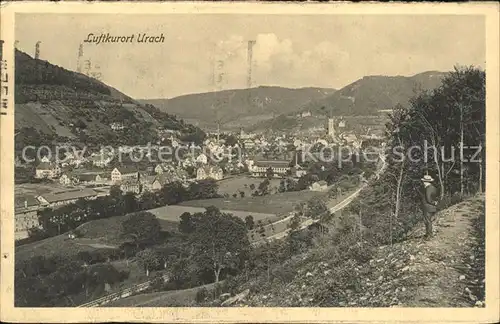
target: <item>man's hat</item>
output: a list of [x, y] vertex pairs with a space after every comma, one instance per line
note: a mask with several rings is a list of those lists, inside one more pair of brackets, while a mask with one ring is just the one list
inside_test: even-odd
[[435, 180], [429, 175], [425, 175], [421, 180], [424, 182], [432, 182]]

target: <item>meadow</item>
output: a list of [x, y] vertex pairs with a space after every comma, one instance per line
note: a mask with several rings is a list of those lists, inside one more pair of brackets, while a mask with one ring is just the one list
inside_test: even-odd
[[[244, 192], [246, 197], [250, 196], [257, 189], [251, 190], [250, 187], [253, 183], [256, 189], [263, 180], [265, 179], [261, 178], [256, 178], [248, 176], [235, 176], [224, 179], [218, 182], [219, 187], [218, 192], [223, 195], [226, 194], [232, 197], [232, 195], [236, 193], [240, 197], [240, 191]], [[270, 187], [276, 189], [279, 187], [280, 179], [270, 179]]]
[[[74, 239], [70, 239], [67, 233], [19, 246], [15, 248], [16, 260], [27, 260], [35, 256], [42, 256], [46, 258], [56, 255], [65, 256], [74, 256], [83, 251], [93, 251], [101, 249], [117, 249], [125, 240], [121, 235], [121, 225], [127, 216], [116, 216], [111, 218], [90, 221], [79, 226], [76, 230], [81, 235]], [[163, 231], [177, 231], [177, 223], [159, 219]]]
[[223, 198], [185, 201], [180, 204], [181, 206], [204, 207], [214, 206], [220, 209], [228, 210], [254, 212], [257, 213], [270, 213], [275, 214], [280, 217], [285, 217], [294, 210], [294, 206], [298, 205], [300, 202], [304, 202], [315, 196], [325, 197], [326, 198], [328, 194], [327, 192], [318, 192], [305, 190], [302, 191], [279, 193], [271, 195], [251, 197]]

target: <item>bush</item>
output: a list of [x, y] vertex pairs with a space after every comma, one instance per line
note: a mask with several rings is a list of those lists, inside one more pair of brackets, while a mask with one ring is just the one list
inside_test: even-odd
[[239, 286], [239, 284], [236, 278], [236, 277], [228, 275], [224, 281], [221, 288], [223, 293], [230, 293], [233, 295], [236, 293]]
[[196, 296], [195, 298], [196, 302], [200, 303], [206, 301], [209, 295], [208, 291], [204, 286], [197, 291]]
[[91, 263], [93, 258], [92, 257], [91, 253], [90, 253], [87, 251], [79, 251], [77, 255], [77, 260], [80, 260], [88, 264], [90, 264]]
[[283, 283], [288, 283], [292, 281], [295, 277], [296, 273], [294, 269], [288, 266], [284, 265], [281, 265], [274, 269], [272, 273], [273, 277]]
[[168, 281], [168, 282], [164, 284], [163, 289], [165, 291], [175, 290], [182, 289], [182, 285], [174, 281]]
[[365, 245], [367, 244], [356, 243], [348, 249], [347, 253], [347, 257], [356, 261], [360, 265], [365, 263], [372, 259], [374, 252], [373, 248], [369, 246]]
[[84, 235], [81, 230], [77, 228], [78, 229], [74, 229], [72, 232], [75, 236], [77, 238], [83, 237]]
[[154, 291], [160, 291], [164, 290], [165, 286], [165, 283], [163, 277], [163, 273], [161, 272], [156, 272], [153, 277], [150, 284], [150, 289]]
[[438, 210], [446, 209], [447, 208], [463, 201], [463, 197], [461, 197], [459, 193], [456, 193], [450, 196], [446, 196], [439, 202], [438, 206]]
[[219, 296], [224, 292], [223, 289], [223, 287], [221, 283], [216, 283], [214, 286], [213, 293], [214, 291], [214, 296], [218, 297]]
[[348, 290], [359, 292], [360, 286], [359, 278], [356, 275], [352, 269], [355, 265], [353, 260], [348, 260], [337, 267], [333, 269], [332, 275], [327, 278], [322, 286], [314, 293], [314, 299], [319, 301], [318, 302], [317, 306], [337, 306], [341, 302], [345, 303], [348, 302], [350, 297], [348, 293]]
[[130, 272], [130, 271], [123, 270], [119, 272], [120, 281], [123, 281], [129, 278]]

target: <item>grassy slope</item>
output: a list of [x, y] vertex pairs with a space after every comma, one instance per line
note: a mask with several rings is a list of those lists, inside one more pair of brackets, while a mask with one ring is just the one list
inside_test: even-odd
[[[32, 243], [18, 246], [15, 251], [17, 260], [26, 260], [34, 256], [41, 256], [48, 257], [54, 255], [65, 255], [72, 256], [82, 251], [90, 251], [98, 249], [102, 249], [115, 248], [123, 242], [123, 238], [120, 236], [121, 230], [121, 223], [125, 220], [127, 216], [116, 216], [105, 219], [90, 221], [79, 226], [78, 229], [83, 235], [80, 237], [72, 240], [65, 234], [49, 238]], [[159, 220], [163, 230], [169, 231], [173, 231], [177, 230], [177, 224], [169, 221]]]
[[[221, 194], [227, 194], [231, 197], [234, 193], [238, 193], [241, 191], [245, 192], [245, 196], [251, 196], [253, 190], [247, 187], [253, 184], [257, 187], [263, 180], [259, 178], [248, 177], [244, 176], [237, 176], [229, 178], [219, 181], [218, 184], [219, 185], [218, 192]], [[279, 179], [270, 179], [270, 187], [279, 187], [280, 181]], [[246, 189], [244, 184], [248, 184]]]
[[16, 94], [15, 125], [17, 130], [26, 127], [34, 127], [37, 131], [47, 134], [55, 134], [72, 139], [78, 137], [77, 131], [70, 125], [80, 121], [85, 124], [88, 134], [97, 134], [101, 135], [114, 133], [110, 127], [110, 122], [124, 122], [125, 114], [120, 113], [120, 109], [134, 116], [135, 120], [129, 123], [138, 123], [144, 129], [158, 126], [167, 119], [175, 128], [184, 129], [183, 125], [165, 114], [158, 114], [145, 107], [119, 91], [97, 80], [76, 72], [70, 71], [42, 60], [37, 60], [22, 52], [16, 51]]
[[[106, 307], [154, 307], [177, 306], [186, 306], [195, 305], [195, 299], [197, 291], [202, 287], [196, 287], [188, 289], [141, 294], [119, 300], [106, 305]], [[271, 225], [268, 224], [264, 226], [266, 236], [281, 232], [287, 229], [288, 221], [279, 221]], [[346, 192], [341, 196], [330, 200], [328, 205], [332, 206], [340, 202], [348, 196], [350, 195], [350, 192]], [[259, 235], [255, 233], [255, 239], [249, 238], [251, 242], [256, 241], [260, 239]], [[210, 290], [215, 284], [209, 284], [204, 286], [202, 286]], [[248, 232], [250, 237], [252, 232]], [[273, 230], [270, 228], [272, 227], [276, 228]]]
[[428, 241], [423, 240], [423, 228], [418, 228], [407, 241], [378, 248], [369, 262], [362, 264], [353, 263], [349, 270], [354, 279], [350, 282], [353, 286], [340, 288], [347, 302], [338, 301], [336, 294], [330, 291], [341, 276], [348, 275], [341, 272], [333, 264], [335, 260], [328, 256], [330, 247], [327, 240], [319, 241], [318, 246], [305, 254], [281, 266], [281, 272], [290, 273], [292, 279], [284, 283], [277, 279], [269, 283], [263, 281], [253, 283], [254, 291], [259, 291], [252, 294], [244, 304], [250, 306], [337, 306], [386, 307], [390, 306], [409, 307], [469, 307], [475, 304], [474, 296], [469, 296], [465, 289], [483, 285], [480, 273], [471, 272], [471, 269], [484, 268], [484, 257], [474, 257], [479, 255], [475, 249], [477, 238], [473, 225], [477, 218], [484, 217], [484, 195], [474, 197], [440, 212], [436, 224], [437, 233], [433, 239]]
[[254, 197], [234, 198], [223, 198], [187, 201], [179, 204], [183, 206], [204, 207], [215, 206], [220, 209], [229, 210], [242, 210], [261, 213], [271, 213], [279, 215], [288, 215], [289, 212], [293, 211], [295, 205], [299, 203], [307, 200], [314, 196], [326, 196], [328, 193], [304, 190], [304, 191], [280, 193], [271, 195]]

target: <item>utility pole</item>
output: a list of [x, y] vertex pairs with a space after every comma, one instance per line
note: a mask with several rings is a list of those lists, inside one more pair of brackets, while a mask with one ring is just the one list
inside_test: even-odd
[[248, 41], [247, 54], [247, 88], [249, 88], [249, 90], [252, 86], [252, 74], [253, 54], [253, 47], [256, 43], [256, 41], [254, 40], [250, 40]]
[[85, 74], [88, 76], [90, 76], [90, 73], [92, 68], [92, 64], [91, 59], [87, 59], [89, 60], [85, 60], [85, 71], [86, 69]]
[[248, 97], [247, 99], [249, 104], [253, 104], [253, 92], [251, 88], [252, 88], [252, 82], [253, 54], [253, 47], [256, 43], [256, 41], [254, 40], [249, 40], [247, 43], [247, 79]]
[[35, 46], [35, 59], [39, 59], [40, 57], [40, 47], [41, 41], [38, 41]]
[[224, 78], [224, 74], [223, 70], [225, 65], [223, 59], [217, 57], [217, 46], [218, 45], [214, 44], [214, 50], [212, 68], [213, 66], [213, 74], [212, 79], [214, 88], [215, 102], [215, 107], [212, 104], [212, 108], [215, 108], [216, 120], [217, 124], [217, 142], [219, 145], [220, 135], [220, 127], [221, 119], [219, 116], [219, 112], [221, 104], [221, 100], [220, 95], [221, 97], [222, 86]]
[[81, 67], [81, 60], [83, 56], [83, 45], [82, 42], [79, 46], [78, 54], [77, 59], [77, 72], [81, 73], [82, 68]]

